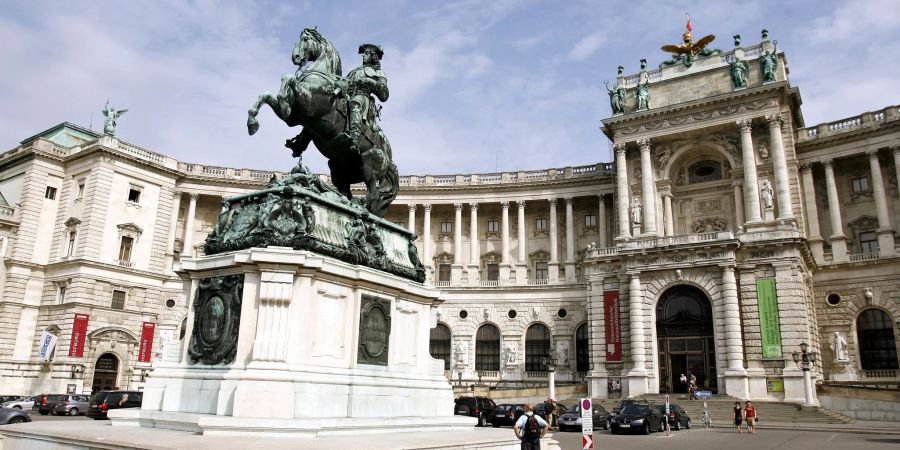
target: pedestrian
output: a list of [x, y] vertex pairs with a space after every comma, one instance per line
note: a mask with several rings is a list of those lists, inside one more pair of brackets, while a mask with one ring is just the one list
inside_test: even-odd
[[521, 439], [521, 450], [540, 450], [540, 439], [550, 428], [548, 423], [542, 418], [534, 413], [534, 406], [531, 404], [526, 404], [524, 408], [524, 412], [515, 423], [514, 428], [514, 432], [517, 438]]
[[749, 433], [755, 433], [756, 423], [758, 419], [757, 412], [754, 406], [749, 399], [748, 401], [747, 399], [744, 413], [747, 426]]
[[687, 390], [688, 386], [687, 379], [686, 375], [683, 373], [681, 373], [679, 380], [685, 390]]
[[691, 400], [696, 400], [697, 379], [695, 375], [691, 372], [689, 372], [689, 379], [690, 377], [689, 386], [689, 395]]
[[736, 401], [734, 407], [734, 424], [740, 435], [742, 432], [742, 428], [743, 416], [744, 412], [741, 406], [739, 401]]
[[546, 412], [547, 412], [549, 425], [551, 429], [554, 427], [558, 426], [558, 407], [554, 398], [549, 398], [547, 407]]

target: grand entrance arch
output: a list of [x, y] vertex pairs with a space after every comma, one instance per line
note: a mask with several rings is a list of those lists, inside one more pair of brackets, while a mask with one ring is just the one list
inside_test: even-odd
[[696, 377], [698, 389], [718, 392], [717, 382], [713, 319], [711, 302], [703, 292], [695, 287], [687, 285], [678, 285], [664, 292], [656, 306], [656, 327], [658, 344], [660, 392], [679, 393], [687, 392], [689, 386], [679, 381], [681, 374], [685, 374], [689, 380], [691, 372]]
[[117, 357], [110, 353], [105, 353], [99, 357], [95, 364], [92, 385], [92, 394], [103, 390], [111, 390], [117, 388], [118, 370], [119, 361]]

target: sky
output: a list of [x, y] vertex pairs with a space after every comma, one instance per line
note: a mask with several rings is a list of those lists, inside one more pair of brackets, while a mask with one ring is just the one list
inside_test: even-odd
[[[265, 106], [259, 116], [260, 132], [249, 137], [246, 127], [247, 111], [262, 91], [278, 91], [281, 77], [296, 70], [289, 57], [302, 28], [314, 26], [339, 49], [345, 74], [360, 63], [357, 46], [368, 42], [382, 45], [391, 98], [383, 105], [381, 125], [389, 138], [400, 174], [449, 174], [523, 170], [591, 164], [611, 160], [609, 141], [600, 131], [601, 120], [611, 115], [604, 80], [614, 81], [618, 64], [629, 74], [638, 72], [641, 57], [653, 68], [669, 56], [658, 47], [679, 42], [689, 11], [696, 36], [716, 34], [715, 48], [731, 49], [733, 34], [741, 34], [746, 47], [758, 43], [762, 27], [787, 55], [790, 82], [801, 89], [806, 125], [838, 119], [900, 103], [900, 0], [705, 1], [546, 1], [524, 0], [453, 1], [395, 0], [343, 1], [339, 0], [222, 2], [185, 0], [44, 2], [6, 0], [0, 14], [0, 103], [6, 112], [0, 124], [1, 150], [14, 148], [19, 141], [65, 120], [101, 131], [103, 103], [128, 110], [117, 125], [119, 138], [186, 162], [267, 170], [288, 170], [295, 162], [282, 144], [300, 131], [286, 126]], [[326, 171], [326, 159], [312, 148], [303, 159], [313, 170]]]

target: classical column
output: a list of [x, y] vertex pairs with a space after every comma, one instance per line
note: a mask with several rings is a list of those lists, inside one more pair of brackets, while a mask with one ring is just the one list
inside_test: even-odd
[[565, 279], [570, 282], [575, 280], [575, 229], [573, 209], [573, 199], [570, 197], [564, 199], [566, 206], [566, 249], [565, 272]]
[[879, 225], [877, 230], [879, 246], [879, 253], [883, 256], [894, 256], [896, 253], [895, 249], [893, 229], [888, 209], [886, 193], [877, 150], [867, 151], [870, 167], [873, 193]]
[[423, 219], [423, 255], [422, 259], [423, 265], [428, 269], [429, 274], [433, 275], [432, 245], [431, 228], [431, 215], [432, 205], [427, 203], [423, 205], [424, 214]]
[[516, 284], [526, 284], [527, 282], [526, 240], [525, 223], [525, 210], [526, 202], [521, 200], [517, 202], [518, 208], [518, 214], [517, 218], [518, 228], [518, 258], [516, 270]]
[[746, 221], [746, 225], [753, 224], [762, 222], [760, 211], [759, 189], [757, 175], [756, 158], [751, 135], [751, 119], [744, 119], [737, 122], [737, 124], [740, 128], [742, 151], [742, 156], [744, 168], [744, 201]]
[[200, 194], [192, 193], [189, 196], [189, 203], [185, 225], [182, 255], [190, 257], [194, 256], [193, 246], [194, 224], [196, 210], [196, 206], [199, 195]]
[[501, 285], [508, 284], [510, 272], [510, 250], [509, 227], [509, 216], [508, 212], [509, 208], [509, 201], [501, 201], [501, 240], [502, 244], [501, 249], [501, 263], [499, 269], [499, 281]]
[[[168, 272], [172, 270], [172, 265], [174, 261], [174, 255], [177, 227], [177, 221], [180, 210], [181, 200], [183, 192], [179, 191], [173, 191], [172, 196], [172, 208], [169, 226], [169, 231], [166, 250], [165, 269]], [[5, 256], [0, 253], [0, 257]]]
[[672, 207], [672, 196], [670, 192], [666, 192], [662, 194], [663, 198], [664, 214], [664, 230], [665, 236], [674, 236], [674, 221]]
[[833, 160], [823, 161], [826, 177], [826, 185], [827, 191], [832, 233], [830, 239], [832, 246], [832, 258], [834, 262], [844, 262], [848, 261], [846, 239], [843, 230], [839, 200], [833, 169]]
[[464, 261], [462, 235], [462, 211], [463, 205], [460, 203], [455, 203], [454, 206], [455, 211], [454, 224], [454, 252], [453, 263], [451, 267], [451, 284], [455, 285], [459, 285], [461, 281], [463, 262]]
[[643, 214], [643, 235], [650, 236], [657, 236], [656, 200], [654, 195], [655, 185], [650, 150], [650, 139], [642, 139], [637, 142], [640, 148], [642, 178]]
[[616, 158], [617, 199], [618, 211], [618, 223], [619, 233], [616, 240], [626, 240], [631, 237], [630, 231], [631, 227], [629, 218], [630, 200], [628, 176], [626, 157], [626, 146], [624, 143], [614, 144]]
[[737, 398], [747, 398], [749, 393], [748, 386], [747, 374], [743, 364], [743, 352], [742, 333], [738, 295], [738, 290], [733, 266], [724, 266], [722, 270], [722, 292], [724, 311], [726, 352], [727, 368], [725, 374], [727, 394]]
[[415, 234], [416, 230], [415, 222], [416, 218], [416, 206], [415, 202], [408, 205], [408, 222], [407, 220], [408, 229], [410, 232]]
[[557, 283], [559, 279], [558, 237], [557, 206], [557, 199], [553, 198], [549, 200], [550, 209], [549, 216], [550, 238], [550, 260], [548, 263], [548, 283]]
[[767, 117], [770, 133], [770, 148], [775, 176], [775, 187], [777, 202], [779, 220], [795, 220], [790, 189], [790, 184], [784, 147], [782, 133], [782, 119], [780, 114], [773, 114]]
[[733, 190], [735, 210], [735, 224], [734, 231], [737, 232], [739, 227], [743, 229], [744, 219], [744, 211], [742, 187], [742, 183], [738, 180], [733, 182]]
[[647, 373], [645, 365], [646, 355], [645, 329], [650, 325], [645, 323], [643, 311], [643, 296], [639, 274], [632, 274], [629, 289], [629, 304], [630, 326], [631, 352], [633, 367], [628, 374], [628, 392], [624, 394], [630, 397], [647, 393]]
[[469, 265], [467, 269], [467, 277], [469, 286], [478, 284], [480, 277], [480, 242], [478, 236], [478, 216], [477, 212], [478, 208], [478, 203], [470, 203], [470, 258]]
[[808, 230], [808, 234], [807, 238], [809, 243], [811, 252], [815, 261], [820, 264], [824, 263], [824, 257], [823, 240], [821, 236], [816, 198], [812, 168], [810, 164], [804, 164], [800, 166], [800, 172], [803, 185], [803, 190], [807, 215], [806, 219]]
[[891, 147], [893, 153], [895, 168], [896, 180], [898, 184], [897, 188], [900, 193], [900, 145], [896, 145]]
[[603, 248], [608, 247], [607, 215], [606, 198], [605, 200], [606, 194], [599, 194], [598, 214], [597, 219], [599, 240], [598, 247]]

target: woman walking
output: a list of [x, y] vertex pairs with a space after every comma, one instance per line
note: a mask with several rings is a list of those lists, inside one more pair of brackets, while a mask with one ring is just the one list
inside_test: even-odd
[[733, 409], [734, 413], [734, 423], [738, 430], [739, 434], [742, 433], [742, 424], [744, 411], [742, 409], [739, 401], [736, 401]]

